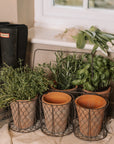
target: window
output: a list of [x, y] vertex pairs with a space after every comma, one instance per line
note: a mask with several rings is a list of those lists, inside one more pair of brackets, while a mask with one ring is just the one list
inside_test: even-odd
[[[99, 8], [110, 9], [114, 9], [114, 0], [87, 0], [86, 3], [87, 7], [90, 8]], [[54, 0], [53, 3], [55, 5], [72, 6], [77, 6], [82, 7], [85, 0]]]
[[[110, 9], [114, 9], [114, 0], [89, 0], [89, 7], [92, 8], [99, 8]], [[71, 1], [72, 1], [73, 0], [71, 0]]]
[[71, 6], [83, 6], [83, 0], [54, 0], [54, 5], [58, 5]]
[[35, 0], [35, 16], [36, 26], [38, 25], [46, 27], [57, 28], [62, 28], [62, 29], [67, 27], [78, 26], [90, 27], [91, 25], [95, 25], [103, 29], [105, 29], [111, 32], [114, 32], [114, 0]]

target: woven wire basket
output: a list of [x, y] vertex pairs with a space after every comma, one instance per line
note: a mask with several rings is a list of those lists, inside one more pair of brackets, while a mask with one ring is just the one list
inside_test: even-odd
[[[41, 128], [42, 132], [48, 135], [53, 136], [64, 136], [69, 134], [73, 132], [73, 122], [72, 124], [73, 120], [73, 98], [70, 93], [71, 99], [71, 101], [69, 103], [65, 104], [54, 104], [54, 105], [49, 103], [45, 103], [42, 99], [42, 96], [40, 99], [40, 112], [41, 116], [40, 114]], [[54, 92], [49, 92], [47, 93], [46, 94], [52, 93], [56, 93]], [[68, 95], [68, 94], [61, 92], [60, 93]]]
[[[102, 97], [98, 95], [92, 94], [91, 95], [86, 93], [79, 97], [77, 98], [79, 102], [78, 104], [75, 99], [75, 110], [76, 114], [75, 115], [75, 119], [73, 120], [74, 130], [74, 135], [79, 138], [84, 140], [91, 141], [95, 141], [100, 140], [106, 137], [107, 136], [106, 123], [106, 109], [109, 103], [107, 99]], [[98, 104], [98, 108], [93, 108], [93, 103], [91, 103], [91, 99], [89, 102], [89, 97], [87, 98], [88, 104], [86, 104], [82, 106], [83, 101], [84, 100], [78, 99], [82, 97], [82, 96], [87, 97], [88, 95], [97, 97], [95, 101], [95, 103], [97, 103]], [[104, 103], [102, 107], [99, 106], [100, 105], [99, 103], [101, 102], [104, 101]], [[100, 98], [100, 102], [99, 102], [97, 98]], [[88, 108], [88, 106], [90, 107], [92, 108]]]
[[34, 131], [40, 128], [39, 111], [39, 107], [38, 100], [36, 97], [36, 99], [29, 101], [23, 100], [25, 101], [20, 101], [20, 100], [13, 102], [10, 104], [12, 115], [11, 120], [10, 118], [9, 128], [14, 131], [24, 133], [26, 133]]

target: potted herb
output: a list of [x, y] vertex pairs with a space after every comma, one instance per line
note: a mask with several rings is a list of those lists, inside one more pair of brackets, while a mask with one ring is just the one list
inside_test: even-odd
[[56, 55], [56, 59], [55, 63], [52, 64], [50, 61], [50, 64], [46, 64], [45, 66], [50, 70], [51, 74], [51, 78], [54, 82], [54, 85], [52, 86], [53, 90], [65, 91], [65, 92], [69, 91], [76, 90], [76, 84], [74, 89], [74, 85], [72, 85], [72, 82], [74, 78], [75, 80], [76, 72], [79, 68], [81, 64], [81, 62], [79, 58], [74, 54], [72, 55], [68, 55], [66, 56], [62, 53], [64, 52], [58, 52], [54, 55]]
[[17, 128], [21, 129], [25, 129], [30, 127], [33, 126], [35, 118], [36, 110], [36, 103], [37, 95], [43, 94], [43, 92], [47, 91], [49, 84], [50, 86], [50, 81], [46, 79], [43, 69], [37, 67], [33, 70], [26, 65], [27, 66], [22, 66], [20, 62], [20, 67], [14, 69], [13, 67], [6, 65], [5, 66], [1, 68], [0, 75], [0, 84], [1, 82], [0, 89], [0, 108], [5, 107], [10, 105], [12, 113], [14, 124]]
[[111, 89], [110, 84], [111, 80], [113, 80], [114, 78], [114, 61], [113, 61], [108, 58], [107, 58], [97, 55], [93, 57], [89, 54], [85, 54], [83, 57], [83, 60], [84, 62], [81, 68], [77, 71], [76, 75], [76, 79], [72, 81], [72, 84], [75, 85], [82, 85], [85, 92], [87, 92], [91, 93], [96, 92], [98, 94], [103, 95], [107, 97], [108, 97], [109, 94]]
[[95, 54], [95, 53], [98, 48], [98, 47], [102, 49], [105, 53], [108, 53], [109, 48], [112, 48], [114, 44], [114, 34], [108, 33], [102, 31], [96, 27], [95, 26], [91, 26], [89, 30], [82, 30], [75, 36], [72, 37], [76, 40], [77, 49], [78, 48], [82, 49], [84, 48], [86, 44], [91, 44], [93, 45], [92, 52], [90, 53], [94, 54]]

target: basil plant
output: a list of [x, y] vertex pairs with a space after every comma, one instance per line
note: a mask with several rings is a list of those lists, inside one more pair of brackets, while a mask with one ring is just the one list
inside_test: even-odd
[[95, 55], [94, 57], [90, 54], [84, 54], [82, 57], [83, 64], [82, 65], [78, 71], [77, 71], [76, 75], [76, 79], [72, 81], [72, 84], [75, 85], [79, 85], [83, 86], [83, 89], [90, 91], [100, 91], [104, 90], [109, 87], [111, 79], [112, 80], [114, 80], [114, 61], [113, 61], [108, 58], [103, 57], [99, 55]]

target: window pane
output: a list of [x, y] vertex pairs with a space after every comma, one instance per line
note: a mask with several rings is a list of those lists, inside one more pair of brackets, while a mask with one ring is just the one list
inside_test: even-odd
[[92, 8], [90, 7], [95, 8], [101, 8], [110, 9], [114, 9], [114, 0], [89, 0], [89, 7]]
[[71, 6], [83, 6], [83, 0], [54, 0], [54, 4], [56, 5], [60, 5]]

